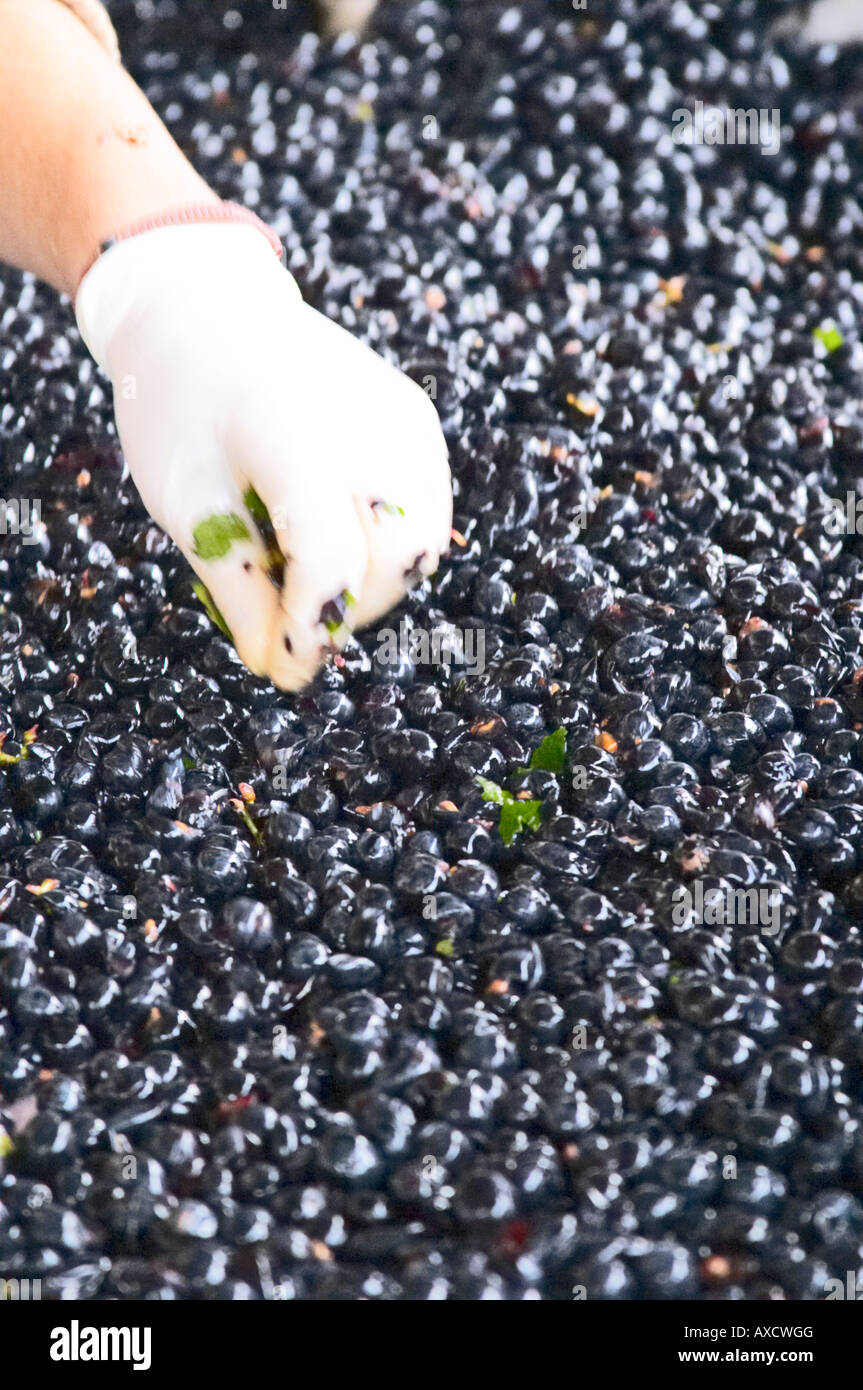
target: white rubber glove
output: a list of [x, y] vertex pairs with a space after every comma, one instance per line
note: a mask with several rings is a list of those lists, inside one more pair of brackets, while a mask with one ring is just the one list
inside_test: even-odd
[[858, 0], [816, 0], [803, 24], [803, 35], [812, 44], [843, 44], [863, 40], [863, 7]]
[[863, 41], [863, 5], [859, 0], [810, 0], [808, 4], [793, 6], [769, 26], [769, 36], [774, 39], [789, 35], [801, 35], [804, 40], [813, 45], [841, 45]]
[[[105, 251], [81, 282], [75, 305], [82, 337], [114, 385], [116, 421], [131, 473], [151, 515], [174, 539], [209, 590], [246, 665], [286, 689], [297, 689], [311, 678], [326, 652], [345, 641], [351, 629], [374, 620], [398, 602], [416, 573], [431, 574], [449, 543], [452, 501], [446, 448], [433, 404], [419, 387], [340, 327], [303, 303], [295, 282], [258, 229], [225, 223], [169, 226], [131, 237]], [[268, 552], [253, 519], [258, 495], [268, 510], [285, 563], [283, 586], [273, 582]]]

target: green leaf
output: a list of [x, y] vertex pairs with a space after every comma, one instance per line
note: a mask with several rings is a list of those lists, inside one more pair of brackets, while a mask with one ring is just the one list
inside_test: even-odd
[[249, 487], [242, 498], [255, 524], [272, 526], [271, 518], [265, 503], [253, 487]]
[[500, 835], [505, 845], [509, 846], [520, 832], [527, 829], [535, 830], [540, 827], [542, 802], [538, 800], [520, 800], [512, 799], [502, 806], [499, 824]]
[[218, 627], [229, 640], [233, 643], [233, 637], [224, 619], [205, 585], [197, 579], [193, 584], [193, 589], [198, 598], [214, 625]]
[[452, 941], [446, 938], [442, 938], [436, 945], [435, 950], [437, 954], [446, 957], [451, 957], [454, 953], [454, 946]]
[[508, 801], [514, 800], [513, 795], [491, 780], [478, 775], [475, 779], [482, 791], [482, 797], [483, 801], [498, 805], [503, 805]]
[[243, 496], [243, 501], [264, 544], [265, 560], [265, 571], [269, 579], [279, 588], [283, 587], [286, 561], [278, 542], [271, 516], [264, 501], [253, 487], [248, 487]]
[[830, 353], [841, 347], [845, 339], [833, 321], [828, 321], [813, 330], [813, 337], [822, 343], [826, 350]]
[[14, 755], [5, 753], [0, 746], [0, 766], [16, 764], [27, 759], [29, 755], [29, 751], [26, 747], [22, 749], [21, 753]]
[[565, 764], [567, 740], [566, 730], [562, 727], [543, 739], [539, 746], [535, 749], [530, 759], [529, 766], [530, 770], [543, 770], [558, 774], [564, 770]]
[[506, 846], [511, 845], [515, 837], [524, 829], [536, 830], [540, 826], [542, 804], [540, 800], [527, 799], [519, 800], [511, 793], [489, 779], [477, 775], [475, 781], [481, 786], [483, 801], [500, 806], [499, 833]]
[[336, 599], [324, 605], [322, 612], [322, 620], [327, 631], [331, 634], [338, 632], [345, 623], [347, 609], [356, 604], [356, 597], [347, 589], [343, 589]]
[[235, 514], [212, 515], [197, 525], [193, 531], [194, 553], [204, 560], [212, 560], [222, 558], [227, 554], [235, 541], [250, 538], [250, 532], [244, 520]]
[[380, 500], [376, 500], [371, 503], [372, 510], [376, 511], [380, 510], [390, 515], [397, 515], [403, 517], [406, 515], [405, 510], [399, 505]]

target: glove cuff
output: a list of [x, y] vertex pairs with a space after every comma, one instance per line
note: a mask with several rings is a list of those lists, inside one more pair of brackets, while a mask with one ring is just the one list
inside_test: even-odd
[[[161, 218], [114, 239], [83, 276], [75, 300], [76, 319], [84, 341], [101, 368], [108, 372], [109, 347], [118, 329], [131, 315], [158, 301], [170, 316], [171, 306], [184, 302], [188, 313], [190, 294], [196, 293], [210, 299], [227, 273], [233, 282], [248, 283], [250, 294], [272, 270], [282, 273], [273, 257], [275, 234], [262, 238], [258, 221], [243, 217], [193, 219], [187, 216], [169, 214], [167, 220]], [[297, 301], [302, 302], [299, 290], [291, 276], [286, 275]], [[215, 204], [216, 213], [226, 205]]]
[[221, 223], [251, 226], [265, 236], [276, 255], [286, 264], [286, 255], [284, 247], [276, 231], [248, 208], [238, 203], [220, 201], [212, 203], [186, 206], [166, 211], [135, 223], [119, 231], [101, 243], [98, 253], [81, 278], [80, 284], [102, 255], [116, 245], [146, 232], [169, 226]]

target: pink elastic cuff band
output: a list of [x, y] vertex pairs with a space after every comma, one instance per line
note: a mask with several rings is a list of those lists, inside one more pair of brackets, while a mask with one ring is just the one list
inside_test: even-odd
[[191, 205], [165, 212], [143, 220], [116, 233], [101, 244], [98, 254], [87, 268], [86, 275], [102, 254], [118, 243], [149, 231], [164, 227], [208, 223], [227, 223], [250, 226], [263, 234], [278, 257], [285, 263], [286, 259], [284, 247], [276, 231], [249, 209], [240, 204], [229, 201], [209, 204]]

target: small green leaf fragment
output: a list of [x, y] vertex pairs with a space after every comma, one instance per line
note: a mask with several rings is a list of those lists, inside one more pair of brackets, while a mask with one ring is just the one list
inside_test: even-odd
[[6, 753], [3, 749], [3, 745], [6, 735], [0, 736], [0, 766], [16, 764], [29, 758], [31, 745], [36, 741], [37, 727], [26, 730], [21, 740], [21, 751], [17, 754]]
[[193, 583], [193, 590], [213, 623], [217, 626], [228, 639], [233, 643], [233, 637], [224, 619], [205, 585], [196, 579]]
[[508, 801], [514, 800], [511, 794], [491, 780], [478, 775], [475, 779], [481, 789], [483, 801], [502, 806]]
[[253, 487], [249, 487], [243, 496], [243, 501], [255, 523], [272, 526], [270, 515], [265, 503]]
[[11, 1137], [5, 1129], [0, 1126], [0, 1159], [11, 1156], [15, 1151], [15, 1146]]
[[356, 604], [356, 598], [349, 590], [343, 589], [336, 597], [323, 605], [319, 620], [331, 635], [339, 631], [345, 624], [346, 615], [348, 608]]
[[500, 835], [505, 845], [510, 846], [517, 835], [526, 829], [535, 830], [540, 827], [542, 802], [538, 800], [527, 800], [521, 801], [513, 799], [504, 804], [501, 811], [499, 826]]
[[200, 558], [207, 561], [223, 558], [228, 552], [235, 541], [249, 539], [250, 533], [245, 521], [235, 514], [212, 515], [197, 525], [193, 532], [194, 552]]
[[566, 730], [561, 727], [545, 738], [534, 751], [530, 759], [529, 766], [531, 770], [543, 770], [558, 774], [564, 770], [565, 764], [567, 740]]
[[265, 555], [264, 559], [266, 575], [279, 589], [283, 587], [286, 559], [280, 548], [271, 516], [264, 501], [253, 487], [249, 487], [243, 494], [243, 500], [264, 545]]
[[829, 353], [836, 351], [844, 342], [843, 336], [833, 321], [829, 320], [813, 330], [813, 337], [822, 344]]
[[499, 822], [499, 832], [504, 843], [509, 846], [521, 831], [527, 829], [536, 830], [540, 827], [542, 804], [540, 800], [527, 799], [521, 800], [489, 779], [477, 775], [475, 779], [482, 791], [483, 800], [501, 807]]
[[446, 957], [452, 957], [454, 953], [454, 945], [452, 941], [446, 938], [442, 938], [436, 945], [435, 950], [436, 954]]

